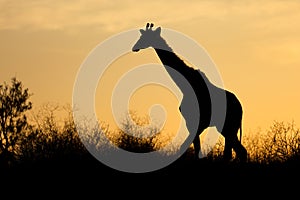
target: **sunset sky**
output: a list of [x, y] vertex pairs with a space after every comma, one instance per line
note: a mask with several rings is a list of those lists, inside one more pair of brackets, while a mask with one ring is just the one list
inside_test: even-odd
[[[243, 1], [216, 0], [186, 1], [172, 0], [168, 1], [106, 0], [68, 0], [64, 1], [36, 0], [18, 1], [0, 0], [0, 82], [10, 82], [11, 78], [15, 76], [33, 93], [31, 100], [36, 107], [48, 102], [56, 102], [62, 104], [71, 104], [73, 88], [77, 73], [84, 60], [97, 45], [113, 35], [132, 29], [144, 28], [146, 22], [152, 22], [159, 26], [179, 31], [192, 38], [204, 47], [211, 57], [216, 65], [222, 78], [225, 88], [235, 93], [242, 103], [244, 110], [244, 117], [243, 126], [246, 131], [254, 130], [259, 127], [265, 129], [269, 127], [274, 120], [289, 122], [293, 121], [300, 127], [300, 77], [300, 1], [295, 0]], [[156, 58], [153, 51], [146, 51], [138, 54], [127, 55], [130, 60], [130, 65], [147, 63]], [[136, 101], [141, 100], [150, 93], [135, 93]], [[100, 86], [104, 92], [113, 86]], [[104, 105], [96, 105], [97, 108], [105, 110]], [[110, 74], [121, 74], [113, 70]], [[162, 104], [168, 104], [166, 98]], [[159, 99], [152, 98], [153, 103]], [[158, 92], [165, 93], [160, 88]], [[146, 103], [145, 107], [151, 106]]]

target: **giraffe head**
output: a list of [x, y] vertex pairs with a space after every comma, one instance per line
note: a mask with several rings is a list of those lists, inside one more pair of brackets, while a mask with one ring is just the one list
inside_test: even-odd
[[161, 28], [159, 27], [154, 30], [152, 29], [154, 25], [152, 24], [154, 23], [147, 23], [145, 31], [144, 29], [140, 29], [140, 31], [141, 35], [139, 39], [135, 44], [132, 49], [132, 51], [136, 52], [140, 50], [141, 49], [149, 48], [150, 47], [154, 47], [158, 46], [158, 44], [161, 38], [160, 34], [161, 32]]

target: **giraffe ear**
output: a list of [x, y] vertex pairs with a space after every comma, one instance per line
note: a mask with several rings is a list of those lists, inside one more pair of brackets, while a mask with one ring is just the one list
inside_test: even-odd
[[155, 32], [156, 34], [160, 35], [161, 31], [161, 27], [157, 27], [159, 28], [156, 28]]
[[140, 32], [141, 34], [145, 33], [145, 30], [141, 29], [140, 28]]

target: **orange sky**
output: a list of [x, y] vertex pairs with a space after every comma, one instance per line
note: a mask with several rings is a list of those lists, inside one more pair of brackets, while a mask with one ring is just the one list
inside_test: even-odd
[[[135, 28], [142, 28], [148, 20], [158, 26], [173, 29], [191, 37], [205, 48], [215, 63], [222, 77], [225, 88], [234, 92], [242, 102], [245, 112], [243, 125], [245, 130], [252, 130], [259, 127], [268, 128], [274, 120], [291, 122], [293, 119], [300, 127], [300, 95], [299, 91], [300, 41], [300, 2], [291, 0], [283, 1], [278, 0], [262, 1], [222, 1], [218, 0], [194, 1], [182, 1], [176, 0], [164, 1], [144, 1], [128, 0], [122, 1], [100, 0], [84, 0], [62, 1], [36, 0], [16, 1], [0, 0], [0, 81], [9, 82], [14, 75], [21, 80], [30, 90], [33, 94], [31, 99], [36, 107], [47, 102], [56, 102], [63, 104], [72, 102], [72, 91], [77, 72], [84, 60], [92, 50], [97, 45], [112, 35]], [[140, 98], [141, 94], [136, 94], [136, 100]]]

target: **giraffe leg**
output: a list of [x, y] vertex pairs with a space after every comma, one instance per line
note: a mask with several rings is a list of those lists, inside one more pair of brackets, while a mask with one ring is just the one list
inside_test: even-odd
[[[208, 126], [207, 123], [200, 121], [199, 125], [194, 138], [193, 139], [194, 156], [194, 157], [197, 161], [198, 159], [203, 157], [202, 154], [201, 150], [200, 135], [205, 129]], [[190, 137], [192, 137], [191, 133], [195, 133], [195, 119], [193, 115], [190, 114], [192, 113], [189, 109], [183, 110], [181, 109], [181, 105], [179, 108], [179, 110], [183, 118], [185, 119], [186, 126], [190, 134]]]
[[193, 142], [194, 149], [194, 153], [195, 159], [199, 159], [199, 155], [201, 148], [200, 142], [200, 138], [198, 134], [197, 134], [194, 139]]
[[239, 157], [243, 157], [243, 155], [245, 151], [245, 149], [241, 144], [238, 138], [238, 131], [241, 125], [232, 123], [231, 124], [225, 123], [225, 124], [221, 132], [225, 139], [225, 144], [223, 158], [226, 161], [228, 161], [232, 159], [232, 150], [234, 150], [238, 158]]
[[237, 135], [229, 136], [227, 135], [225, 138], [224, 156], [224, 160], [226, 161], [230, 161], [228, 160], [232, 159], [232, 150], [234, 150], [238, 159], [242, 162], [245, 162], [247, 159], [247, 152], [245, 148], [238, 139]]
[[232, 138], [227, 136], [226, 138], [225, 136], [225, 145], [224, 149], [223, 158], [225, 161], [230, 161], [232, 158], [232, 153], [233, 143]]
[[193, 141], [194, 151], [194, 153], [195, 159], [199, 159], [203, 157], [202, 155], [201, 148], [201, 144], [200, 137], [201, 133], [206, 129], [204, 128], [199, 128], [195, 137]]
[[234, 140], [233, 148], [236, 153], [237, 157], [238, 158], [240, 162], [246, 162], [247, 160], [247, 151], [246, 149], [237, 138], [236, 140]]

